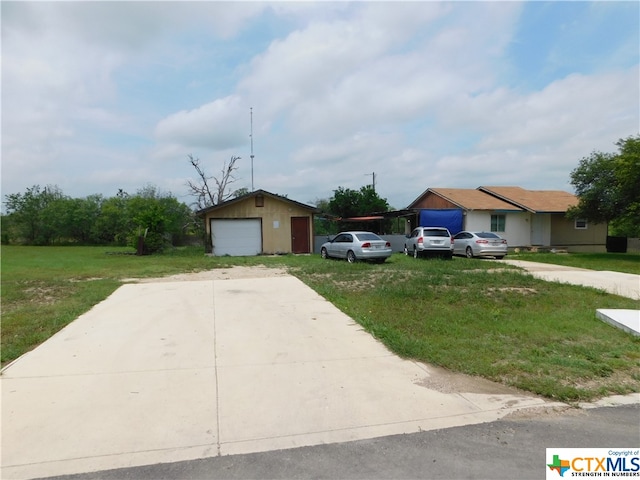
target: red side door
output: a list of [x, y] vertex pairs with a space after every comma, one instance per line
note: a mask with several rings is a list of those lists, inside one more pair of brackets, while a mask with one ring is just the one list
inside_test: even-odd
[[292, 252], [297, 254], [304, 253], [310, 253], [310, 240], [309, 217], [291, 217]]

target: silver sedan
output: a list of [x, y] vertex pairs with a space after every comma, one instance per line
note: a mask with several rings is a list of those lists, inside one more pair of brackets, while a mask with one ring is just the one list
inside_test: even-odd
[[321, 255], [324, 259], [331, 257], [345, 259], [352, 264], [357, 260], [372, 260], [378, 263], [383, 263], [392, 253], [391, 243], [371, 232], [357, 231], [350, 231], [348, 232], [342, 232], [335, 236], [332, 240], [325, 243], [321, 246]]
[[462, 231], [454, 236], [454, 255], [462, 255], [471, 258], [475, 256], [491, 256], [500, 259], [507, 255], [507, 248], [508, 250], [507, 240], [492, 232], [476, 232]]

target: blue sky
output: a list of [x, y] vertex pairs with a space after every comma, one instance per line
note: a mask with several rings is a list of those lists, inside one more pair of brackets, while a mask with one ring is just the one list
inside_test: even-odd
[[616, 140], [640, 133], [639, 2], [160, 2], [2, 2], [2, 195], [20, 192], [33, 185], [58, 185], [68, 196], [81, 197], [96, 193], [112, 197], [120, 188], [132, 193], [150, 183], [190, 204], [185, 183], [196, 176], [186, 157], [190, 154], [200, 158], [207, 173], [215, 176], [232, 155], [241, 156], [232, 189], [251, 186], [249, 111], [253, 107], [254, 186], [306, 203], [331, 197], [337, 187], [358, 189], [376, 176], [376, 189], [394, 208], [404, 208], [428, 187], [469, 188], [493, 185], [572, 191], [569, 173], [592, 151], [614, 152]]

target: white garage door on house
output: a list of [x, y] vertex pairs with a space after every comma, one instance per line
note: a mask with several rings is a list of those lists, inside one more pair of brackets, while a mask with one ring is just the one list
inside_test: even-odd
[[230, 255], [231, 256], [249, 256], [261, 254], [262, 248], [261, 219], [211, 219], [212, 253], [216, 256]]

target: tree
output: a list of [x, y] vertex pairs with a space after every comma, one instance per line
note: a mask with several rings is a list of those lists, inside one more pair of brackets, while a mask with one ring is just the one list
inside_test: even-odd
[[56, 186], [49, 185], [43, 189], [38, 185], [34, 185], [23, 193], [6, 195], [5, 204], [12, 223], [15, 228], [17, 236], [24, 240], [26, 244], [47, 245], [59, 236], [60, 208], [60, 202], [65, 198], [61, 190]]
[[371, 186], [364, 186], [358, 191], [341, 187], [334, 191], [334, 196], [329, 200], [328, 205], [329, 211], [334, 215], [345, 218], [349, 217], [366, 215], [377, 212], [384, 212], [388, 210], [389, 206], [386, 199], [380, 198]]
[[136, 248], [139, 236], [144, 236], [146, 253], [154, 253], [160, 251], [168, 245], [172, 245], [177, 237], [181, 237], [191, 222], [191, 210], [185, 205], [178, 202], [176, 198], [169, 194], [160, 193], [155, 186], [149, 185], [139, 190], [135, 196], [128, 198], [127, 203], [127, 211], [133, 228], [130, 232], [129, 239], [130, 244]]
[[115, 197], [108, 198], [102, 202], [100, 214], [94, 224], [93, 236], [97, 243], [108, 244], [114, 244], [122, 246], [127, 245], [129, 235], [133, 227], [128, 214], [128, 201], [130, 197], [128, 193], [121, 189], [119, 189]]
[[[195, 205], [198, 210], [221, 203], [235, 194], [233, 193], [227, 193], [228, 186], [237, 180], [232, 173], [239, 168], [235, 164], [241, 157], [232, 156], [228, 164], [224, 161], [220, 177], [208, 176], [202, 167], [200, 159], [194, 157], [190, 154], [188, 157], [190, 163], [194, 168], [198, 175], [198, 181], [196, 182], [190, 180], [186, 183], [191, 195], [195, 197]], [[216, 186], [210, 185], [212, 179]]]
[[620, 148], [618, 153], [604, 153], [595, 151], [581, 160], [578, 167], [571, 172], [571, 182], [579, 199], [579, 204], [575, 207], [571, 208], [567, 213], [570, 218], [584, 218], [596, 223], [606, 222], [610, 224], [611, 232], [616, 235], [638, 237], [640, 232], [640, 135], [618, 140], [615, 144]]
[[314, 215], [314, 231], [316, 235], [329, 235], [338, 233], [338, 225], [327, 215], [330, 211], [328, 199], [316, 199], [315, 202], [312, 202], [321, 213], [320, 215]]
[[246, 195], [250, 193], [249, 189], [245, 187], [241, 187], [241, 188], [234, 191], [233, 192], [231, 195], [233, 198], [237, 198]]
[[[341, 187], [334, 191], [334, 196], [329, 200], [328, 205], [329, 213], [337, 217], [346, 218], [369, 215], [373, 213], [387, 212], [389, 209], [389, 205], [386, 199], [380, 198], [371, 185], [361, 187], [359, 191], [348, 189]], [[363, 228], [377, 230], [381, 232], [389, 229], [388, 221], [384, 221], [372, 228], [370, 223], [356, 222], [340, 220], [338, 223], [340, 230], [355, 229]]]
[[146, 244], [150, 253], [160, 250], [167, 244], [175, 245], [182, 242], [186, 234], [194, 232], [194, 214], [188, 206], [177, 201], [172, 195], [160, 193], [155, 186], [147, 186], [138, 191], [134, 197], [120, 189], [115, 197], [106, 199], [97, 194], [82, 198], [71, 198], [64, 195], [58, 187], [49, 186], [42, 189], [36, 184], [24, 193], [5, 195], [8, 215], [2, 215], [2, 242], [6, 244], [12, 241], [40, 245], [49, 245], [53, 243], [70, 242], [86, 244], [112, 244], [137, 246], [138, 236], [147, 232]]
[[95, 227], [97, 220], [100, 216], [103, 199], [101, 195], [96, 194], [83, 198], [66, 198], [60, 202], [60, 224], [58, 230], [59, 235], [65, 239], [83, 244], [99, 243], [95, 237], [96, 232]]

